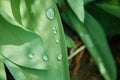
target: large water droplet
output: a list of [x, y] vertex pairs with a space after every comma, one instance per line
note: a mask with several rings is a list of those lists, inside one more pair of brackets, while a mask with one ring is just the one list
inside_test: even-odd
[[29, 53], [28, 56], [30, 59], [33, 59], [34, 55], [33, 53]]
[[60, 62], [62, 59], [62, 55], [60, 53], [57, 58]]
[[46, 55], [44, 55], [43, 58], [44, 61], [48, 61], [48, 56]]
[[54, 19], [55, 13], [54, 15], [54, 10], [51, 8], [49, 8], [46, 13], [48, 19]]

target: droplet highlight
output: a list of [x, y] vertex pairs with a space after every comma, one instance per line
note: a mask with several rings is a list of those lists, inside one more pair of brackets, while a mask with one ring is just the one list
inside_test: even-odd
[[49, 8], [46, 13], [48, 19], [52, 19], [50, 20], [54, 19], [55, 14], [53, 9], [51, 8]]
[[54, 34], [58, 33], [56, 32], [58, 31], [53, 31]]
[[62, 59], [62, 55], [60, 53], [57, 58], [60, 62]]
[[56, 27], [53, 27], [52, 29], [54, 34], [58, 33], [57, 32]]
[[56, 27], [51, 28], [54, 30], [52, 31], [56, 31]]
[[56, 42], [57, 43], [61, 42], [57, 39]]
[[43, 58], [44, 61], [48, 61], [48, 56], [46, 55], [44, 55]]
[[33, 59], [34, 55], [33, 53], [29, 53], [28, 56], [30, 59]]

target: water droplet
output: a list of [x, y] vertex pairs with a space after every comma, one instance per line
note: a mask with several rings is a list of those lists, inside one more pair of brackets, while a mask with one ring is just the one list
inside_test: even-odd
[[34, 56], [34, 54], [33, 53], [29, 53], [28, 56], [31, 60]]
[[44, 61], [48, 61], [48, 56], [46, 55], [44, 55], [43, 58]]
[[18, 49], [16, 50], [19, 55], [19, 53], [20, 51]]
[[56, 43], [59, 43], [59, 40], [57, 38]]
[[52, 31], [56, 31], [56, 27], [51, 28], [54, 30]]
[[52, 29], [54, 34], [58, 33], [57, 32], [56, 27], [53, 27]]
[[55, 34], [58, 32], [56, 31], [52, 32]]
[[57, 58], [59, 61], [62, 60], [62, 55], [60, 53]]
[[54, 19], [55, 13], [54, 15], [54, 10], [51, 8], [49, 8], [46, 13], [46, 14], [49, 20], [50, 19]]

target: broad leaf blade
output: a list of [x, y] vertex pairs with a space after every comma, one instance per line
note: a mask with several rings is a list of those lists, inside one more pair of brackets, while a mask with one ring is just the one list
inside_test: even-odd
[[[25, 0], [26, 2], [27, 10], [29, 10], [29, 11], [28, 15], [29, 14], [28, 18], [25, 18], [29, 21], [30, 20], [34, 20], [27, 23], [30, 24], [31, 24], [29, 29], [30, 30], [36, 33], [42, 38], [44, 46], [47, 52], [47, 54], [45, 54], [49, 57], [50, 61], [49, 59], [49, 64], [52, 65], [48, 68], [50, 68], [50, 71], [48, 76], [52, 78], [49, 79], [54, 80], [69, 80], [68, 63], [66, 49], [67, 48], [65, 42], [65, 37], [63, 31], [62, 25], [61, 23], [59, 14], [56, 6], [54, 0], [47, 1], [41, 0], [32, 0], [32, 2], [28, 1], [30, 0]], [[30, 13], [31, 11], [32, 13], [32, 14]], [[49, 11], [50, 9], [50, 13]], [[54, 66], [53, 64], [54, 62]], [[60, 59], [62, 60], [59, 60]], [[53, 74], [54, 73], [56, 74]]]
[[2, 10], [8, 15], [14, 19], [14, 17], [12, 13], [11, 5], [10, 4], [10, 0], [0, 0], [0, 9]]
[[[40, 69], [48, 69], [48, 65], [43, 61], [41, 57], [46, 53], [43, 46], [41, 38], [36, 34], [29, 31], [23, 29], [18, 26], [20, 25], [12, 24], [6, 21], [3, 17], [4, 16], [0, 14], [0, 38], [1, 36], [0, 43], [0, 51], [1, 55], [2, 55], [7, 58], [14, 63], [18, 65], [31, 68]], [[30, 61], [29, 56], [29, 55], [33, 54], [33, 58], [35, 56], [37, 58], [34, 58]], [[19, 53], [21, 54], [16, 54]], [[37, 63], [40, 62], [39, 64]], [[21, 59], [22, 57], [22, 61]], [[7, 20], [7, 17], [6, 18]]]
[[[50, 80], [50, 77], [47, 75], [45, 75], [49, 72], [46, 70], [34, 69], [28, 68], [21, 66], [17, 65], [13, 63], [8, 60], [5, 61], [5, 65], [6, 65], [8, 69], [11, 73], [15, 79], [16, 80], [32, 80], [30, 79], [34, 80], [33, 79], [37, 80], [41, 79], [42, 80], [47, 79], [45, 80]], [[38, 78], [38, 76], [39, 76], [39, 77]]]

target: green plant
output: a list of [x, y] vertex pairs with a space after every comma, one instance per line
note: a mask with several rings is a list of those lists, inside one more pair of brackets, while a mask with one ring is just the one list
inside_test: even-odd
[[[70, 79], [69, 75], [67, 53], [67, 46], [69, 47], [75, 47], [70, 37], [69, 38], [66, 34], [66, 37], [62, 27], [61, 19], [67, 24], [75, 31], [76, 31], [79, 36], [82, 40], [86, 47], [90, 53], [90, 54], [96, 63], [99, 69], [105, 80], [116, 80], [116, 68], [114, 60], [106, 40], [106, 35], [108, 36], [112, 35], [119, 34], [119, 22], [120, 14], [119, 16], [120, 10], [119, 1], [117, 0], [107, 0], [103, 1], [95, 0], [75, 0], [77, 1], [71, 0], [46, 0], [48, 1], [42, 0], [1, 0], [0, 3], [0, 80], [6, 80], [5, 66], [8, 68], [12, 75], [16, 80], [68, 80]], [[113, 18], [115, 20], [115, 24], [111, 24]], [[56, 3], [59, 7], [57, 9]], [[59, 12], [58, 9], [62, 11], [63, 12]], [[67, 41], [67, 45], [66, 44]]]

